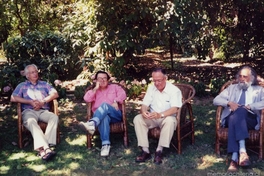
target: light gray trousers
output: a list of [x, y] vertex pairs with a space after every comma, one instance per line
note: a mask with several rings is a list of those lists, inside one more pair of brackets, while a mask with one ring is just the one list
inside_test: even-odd
[[138, 146], [143, 147], [149, 147], [148, 133], [149, 129], [155, 128], [156, 127], [160, 127], [161, 131], [159, 140], [158, 145], [164, 147], [169, 148], [172, 137], [177, 126], [177, 122], [176, 117], [172, 116], [168, 116], [164, 118], [156, 119], [146, 119], [140, 114], [136, 116], [133, 121], [135, 127], [135, 131], [137, 138], [138, 142]]
[[[41, 110], [43, 109], [36, 111], [31, 109], [27, 109], [22, 112], [23, 125], [31, 132], [34, 142], [34, 150], [39, 149], [37, 148], [44, 147], [44, 149], [49, 148], [49, 144], [56, 145], [57, 128], [59, 119], [58, 116], [51, 112], [47, 110]], [[41, 121], [47, 123], [47, 127], [44, 134], [37, 121]]]

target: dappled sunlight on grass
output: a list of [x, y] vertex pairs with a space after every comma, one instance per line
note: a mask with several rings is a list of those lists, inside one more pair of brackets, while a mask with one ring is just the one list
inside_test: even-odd
[[134, 152], [131, 151], [131, 149], [125, 149], [125, 154], [127, 155], [129, 155]]
[[29, 162], [31, 161], [38, 160], [39, 160], [39, 158], [36, 154], [35, 156], [31, 155], [32, 156], [28, 156], [24, 159]]
[[73, 163], [70, 163], [68, 167], [73, 170], [77, 169], [81, 166], [77, 163], [75, 162], [71, 162]]
[[195, 132], [195, 136], [204, 134], [204, 132], [200, 130], [196, 130]]
[[36, 172], [41, 172], [47, 169], [46, 165], [42, 164], [38, 165], [32, 165], [26, 166], [29, 168], [35, 171]]
[[197, 169], [206, 169], [213, 166], [215, 163], [223, 162], [224, 160], [220, 158], [221, 159], [214, 157], [216, 156], [208, 155], [204, 155], [201, 159], [200, 163], [198, 164]]
[[7, 174], [10, 169], [10, 166], [0, 166], [0, 174]]
[[85, 143], [86, 143], [86, 136], [84, 135], [80, 135], [79, 137], [72, 140], [68, 137], [65, 139], [70, 145], [81, 145]]
[[25, 153], [15, 153], [11, 155], [8, 159], [9, 160], [16, 160], [22, 158], [24, 158], [28, 155]]
[[70, 158], [70, 159], [74, 158], [75, 160], [78, 159], [83, 159], [83, 155], [79, 154], [80, 153], [72, 152], [74, 153], [69, 153], [65, 155], [64, 154], [64, 158]]

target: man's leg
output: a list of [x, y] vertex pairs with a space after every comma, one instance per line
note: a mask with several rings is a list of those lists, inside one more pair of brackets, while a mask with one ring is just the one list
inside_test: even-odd
[[151, 156], [149, 150], [149, 146], [148, 133], [149, 129], [154, 128], [158, 126], [158, 123], [155, 122], [155, 120], [146, 119], [140, 114], [136, 116], [133, 121], [136, 135], [138, 143], [138, 146], [142, 147], [142, 152], [140, 156], [137, 156], [135, 161], [138, 162], [144, 162], [149, 159], [151, 158]]
[[39, 120], [44, 122], [47, 123], [47, 127], [45, 131], [45, 135], [47, 140], [48, 140], [48, 143], [52, 145], [56, 145], [57, 131], [58, 123], [59, 119], [58, 116], [51, 112], [47, 110], [41, 110], [42, 112], [40, 114]]
[[23, 125], [31, 132], [33, 138], [34, 144], [34, 150], [36, 150], [42, 147], [47, 147], [48, 145], [48, 143], [46, 137], [41, 129], [38, 124], [38, 115], [39, 117], [38, 111], [34, 111], [34, 110], [27, 109], [22, 112]]
[[247, 110], [243, 108], [238, 108], [237, 110], [233, 112], [230, 116], [227, 117], [226, 122], [228, 125], [228, 153], [238, 152], [239, 150], [239, 145], [238, 141], [241, 140], [245, 139], [249, 137], [246, 119], [248, 114]]
[[89, 121], [94, 121], [99, 130], [101, 139], [102, 141], [102, 145], [110, 144], [109, 136], [110, 134], [110, 123], [120, 122], [122, 118], [122, 114], [120, 110], [117, 111], [115, 108], [110, 105], [106, 103], [103, 103], [95, 112], [92, 119]]
[[177, 122], [176, 117], [172, 116], [168, 116], [163, 120], [161, 121], [160, 126], [161, 130], [160, 137], [159, 141], [158, 146], [160, 146], [168, 148], [170, 147], [170, 143], [177, 126]]

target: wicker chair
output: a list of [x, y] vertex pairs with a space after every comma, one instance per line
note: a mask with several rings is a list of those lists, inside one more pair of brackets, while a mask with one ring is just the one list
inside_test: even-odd
[[[122, 120], [121, 122], [113, 123], [110, 124], [110, 133], [121, 133], [123, 136], [124, 146], [127, 147], [128, 145], [128, 134], [127, 127], [126, 110], [126, 104], [125, 100], [124, 100], [121, 106], [122, 106]], [[93, 117], [92, 106], [92, 102], [88, 102], [90, 103], [87, 103], [87, 112], [86, 121], [88, 121]], [[91, 149], [92, 145], [92, 141], [93, 135], [90, 135], [87, 131], [87, 148], [90, 149]], [[99, 132], [97, 128], [94, 134], [95, 135], [99, 135]], [[112, 84], [116, 84], [120, 86], [125, 90], [120, 84], [116, 83], [110, 83]], [[86, 91], [90, 90], [92, 87], [91, 85]]]
[[[259, 156], [259, 160], [263, 158], [263, 148], [264, 136], [263, 132], [264, 128], [264, 121], [263, 123], [264, 117], [264, 109], [262, 109], [261, 114], [261, 119], [260, 130], [249, 130], [249, 138], [246, 142], [247, 149], [251, 151]], [[216, 112], [216, 126], [215, 151], [219, 156], [220, 154], [220, 146], [225, 146], [227, 145], [228, 129], [229, 128], [222, 128], [221, 125], [221, 115], [223, 108], [222, 106], [218, 106]], [[232, 81], [227, 82], [222, 86], [221, 91], [221, 92], [230, 85], [232, 84], [236, 84], [237, 82], [234, 80]]]
[[[195, 95], [195, 90], [191, 85], [187, 84], [176, 83], [175, 86], [176, 86], [181, 90], [183, 98], [183, 104], [181, 108], [180, 107], [176, 117], [178, 123], [173, 137], [171, 141], [171, 145], [176, 149], [178, 154], [182, 154], [182, 140], [190, 136], [191, 142], [191, 144], [194, 144], [194, 120], [191, 103], [192, 99]], [[156, 128], [150, 129], [148, 133], [149, 137], [159, 139], [160, 133], [160, 129], [161, 128], [157, 127]]]
[[[21, 103], [17, 103], [17, 107], [18, 121], [18, 144], [19, 148], [23, 148], [23, 133], [29, 133], [29, 131], [24, 127], [22, 117]], [[50, 111], [56, 113], [54, 114], [58, 115], [58, 103], [56, 99], [53, 100], [53, 101], [49, 103], [50, 105]], [[47, 124], [44, 122], [39, 121], [38, 123], [42, 130], [45, 131]], [[60, 133], [59, 127], [58, 125], [57, 132], [57, 145], [60, 141], [60, 136], [59, 131]]]

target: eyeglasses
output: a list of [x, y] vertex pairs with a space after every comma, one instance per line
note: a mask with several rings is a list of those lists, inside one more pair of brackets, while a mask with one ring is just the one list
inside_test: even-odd
[[164, 81], [164, 77], [163, 79], [153, 80], [151, 80], [155, 83], [162, 83]]
[[39, 72], [37, 71], [30, 71], [32, 72], [28, 72], [28, 74], [35, 74]]
[[239, 78], [248, 78], [248, 76], [244, 75], [239, 75]]
[[104, 78], [98, 77], [97, 80], [100, 81], [106, 81], [107, 79], [107, 77], [102, 77]]

